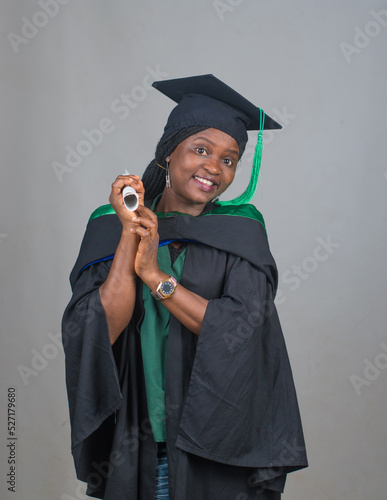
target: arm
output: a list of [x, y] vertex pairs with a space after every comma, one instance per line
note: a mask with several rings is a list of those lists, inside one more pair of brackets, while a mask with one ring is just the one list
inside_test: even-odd
[[[195, 360], [191, 373], [175, 446], [185, 451], [212, 461], [259, 469], [254, 471], [254, 483], [268, 482], [274, 486], [289, 471], [299, 468], [305, 460], [302, 433], [292, 377], [283, 336], [273, 301], [273, 292], [271, 277], [245, 260], [229, 254], [221, 294], [209, 302], [195, 352]], [[296, 443], [296, 454], [284, 453], [284, 443]], [[272, 463], [280, 463], [280, 467], [272, 467]], [[186, 277], [192, 282], [194, 274]]]
[[[152, 211], [142, 205], [137, 211], [139, 216], [131, 219], [139, 224], [132, 227], [130, 231], [140, 237], [140, 242], [135, 260], [135, 269], [136, 273], [145, 284], [153, 291], [155, 291], [160, 281], [168, 278], [168, 275], [161, 271], [158, 266], [157, 259], [158, 241], [159, 243], [157, 217]], [[195, 334], [199, 336], [206, 309], [209, 301], [178, 284], [176, 289], [172, 296], [162, 300], [162, 304], [175, 316], [178, 321]]]
[[123, 330], [128, 324], [132, 318], [136, 296], [136, 275], [134, 267], [134, 263], [140, 239], [136, 234], [131, 231], [131, 229], [139, 224], [131, 221], [136, 212], [129, 212], [124, 205], [121, 194], [122, 188], [127, 185], [134, 187], [139, 195], [140, 203], [143, 204], [144, 196], [144, 190], [141, 182], [139, 176], [119, 176], [113, 184], [109, 201], [116, 212], [121, 222], [123, 227], [120, 241], [115, 254], [109, 274], [105, 282], [100, 286], [99, 291], [101, 301], [106, 317], [111, 345], [115, 342]]
[[105, 282], [100, 286], [99, 291], [101, 302], [104, 309], [108, 326], [111, 344], [113, 344], [132, 318], [136, 295], [136, 277], [133, 264], [138, 244], [138, 239], [127, 228], [123, 228], [121, 238], [115, 254], [109, 274]]
[[[209, 301], [178, 284], [176, 289], [172, 296], [162, 300], [162, 304], [175, 316], [178, 321], [191, 331], [199, 336], [206, 309]], [[153, 292], [157, 287], [161, 280], [168, 279], [168, 275], [159, 270], [159, 271], [152, 275], [143, 279], [144, 282]]]

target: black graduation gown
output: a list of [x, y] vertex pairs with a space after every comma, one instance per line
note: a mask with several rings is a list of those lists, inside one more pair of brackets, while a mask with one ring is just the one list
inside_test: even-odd
[[[159, 220], [160, 240], [189, 239], [181, 285], [209, 300], [199, 338], [170, 315], [165, 391], [170, 500], [243, 500], [273, 498], [271, 494], [283, 490], [287, 473], [307, 466], [304, 440], [292, 374], [280, 325], [273, 301], [277, 285], [277, 270], [270, 252], [261, 214], [251, 205], [219, 208], [209, 203], [205, 214], [197, 217], [172, 213]], [[88, 495], [107, 500], [154, 500], [157, 445], [153, 439], [147, 409], [140, 339], [140, 326], [144, 311], [142, 300], [142, 282], [138, 279], [135, 311], [132, 319], [113, 346], [110, 345], [107, 325], [98, 290], [107, 277], [122, 228], [117, 215], [110, 214], [90, 219], [77, 261], [70, 278], [74, 294], [64, 314], [62, 328], [66, 362], [66, 376], [72, 433], [72, 450], [78, 479], [88, 482]]]

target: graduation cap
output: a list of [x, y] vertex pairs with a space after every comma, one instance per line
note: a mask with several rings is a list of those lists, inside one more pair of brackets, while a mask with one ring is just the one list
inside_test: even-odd
[[240, 156], [242, 156], [248, 139], [247, 130], [258, 130], [258, 139], [254, 156], [252, 172], [249, 184], [244, 193], [231, 201], [217, 203], [237, 204], [248, 203], [254, 195], [256, 188], [259, 174], [262, 152], [262, 131], [268, 129], [282, 129], [281, 125], [264, 113], [264, 111], [256, 106], [223, 82], [210, 74], [168, 80], [156, 81], [151, 85], [178, 104], [171, 112], [164, 130], [163, 138], [168, 136], [177, 131], [190, 126], [197, 125], [220, 130], [228, 134], [238, 142]]

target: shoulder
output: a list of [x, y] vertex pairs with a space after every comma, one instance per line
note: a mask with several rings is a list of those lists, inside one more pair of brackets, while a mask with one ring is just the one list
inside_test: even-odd
[[120, 239], [122, 228], [121, 222], [110, 205], [104, 205], [94, 210], [90, 217], [87, 226], [80, 249], [78, 257], [70, 276], [70, 281], [73, 286], [81, 271], [91, 264], [97, 262], [109, 259], [113, 257]]
[[105, 215], [115, 215], [115, 212], [113, 208], [110, 204], [106, 204], [99, 207], [95, 210], [92, 213], [89, 219], [89, 223], [92, 220]]
[[235, 221], [242, 222], [252, 221], [257, 222], [265, 229], [265, 224], [263, 216], [257, 209], [253, 204], [247, 204], [235, 205], [224, 203], [217, 202], [212, 205], [211, 210], [203, 215], [207, 216], [212, 215], [210, 216], [229, 217], [234, 217]]
[[270, 250], [264, 219], [260, 211], [252, 204], [248, 204], [234, 205], [225, 203], [221, 205], [215, 203], [213, 209], [202, 217], [202, 219], [212, 220], [207, 225], [207, 233], [213, 235], [213, 246], [227, 251], [237, 257], [241, 258], [261, 271], [263, 271], [272, 281], [275, 289], [277, 285], [277, 270], [275, 262]]
[[122, 225], [112, 206], [108, 204], [99, 207], [93, 211], [88, 221], [84, 238], [84, 240], [94, 239], [101, 240], [101, 238], [110, 237], [114, 235], [121, 234], [122, 229]]

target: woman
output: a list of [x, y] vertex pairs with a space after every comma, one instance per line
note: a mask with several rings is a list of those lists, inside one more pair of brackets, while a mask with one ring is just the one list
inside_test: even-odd
[[[63, 317], [63, 339], [66, 356], [66, 374], [72, 429], [72, 447], [78, 478], [88, 482], [88, 495], [109, 500], [169, 498], [173, 500], [218, 500], [280, 499], [287, 473], [307, 465], [298, 407], [285, 345], [273, 302], [277, 283], [276, 267], [269, 250], [262, 216], [248, 201], [254, 193], [259, 169], [263, 128], [281, 128], [278, 124], [241, 96], [211, 75], [154, 83], [155, 87], [179, 103], [171, 114], [153, 160], [141, 180], [137, 175], [119, 176], [113, 184], [108, 206], [100, 207], [91, 217], [71, 279], [73, 295]], [[245, 193], [231, 202], [214, 201], [232, 184], [237, 164], [247, 143], [247, 129], [260, 129], [252, 177]], [[122, 189], [129, 184], [138, 192], [140, 204], [136, 212], [129, 212], [122, 202]]]

